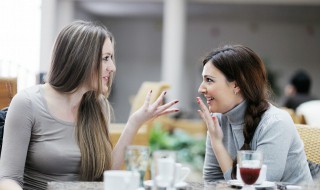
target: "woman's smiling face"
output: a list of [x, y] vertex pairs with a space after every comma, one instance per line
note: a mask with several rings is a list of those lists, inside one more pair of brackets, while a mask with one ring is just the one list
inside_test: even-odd
[[106, 93], [106, 92], [111, 89], [108, 89], [108, 85], [110, 78], [111, 74], [115, 72], [116, 70], [113, 57], [114, 55], [114, 46], [111, 41], [110, 38], [106, 38], [106, 39], [103, 46], [102, 53], [102, 80], [103, 92]]
[[204, 65], [202, 74], [203, 80], [199, 87], [198, 92], [204, 95], [206, 99], [210, 112], [215, 113], [225, 113], [227, 112], [239, 104], [243, 99], [240, 93], [240, 90], [235, 81], [229, 82], [221, 71], [214, 66], [210, 60]]

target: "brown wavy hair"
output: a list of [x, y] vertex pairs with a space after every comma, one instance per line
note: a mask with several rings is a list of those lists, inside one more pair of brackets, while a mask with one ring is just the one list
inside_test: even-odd
[[[261, 118], [264, 113], [269, 107], [268, 99], [271, 91], [267, 78], [266, 70], [263, 62], [257, 54], [249, 48], [241, 45], [227, 45], [212, 52], [204, 59], [203, 66], [210, 61], [215, 67], [221, 71], [229, 82], [235, 81], [238, 86], [243, 97], [247, 101], [247, 106], [244, 117], [244, 125], [243, 134], [245, 139], [244, 144], [241, 148], [241, 150], [251, 150], [250, 144], [254, 135], [255, 131], [261, 120]], [[232, 178], [236, 178], [236, 168], [237, 160], [235, 159], [233, 163]]]
[[102, 83], [100, 79], [102, 75], [101, 70], [102, 52], [103, 44], [108, 37], [114, 45], [114, 39], [112, 35], [105, 26], [97, 23], [82, 21], [76, 21], [62, 29], [57, 38], [54, 47], [51, 64], [51, 69], [49, 74], [48, 83], [56, 90], [63, 93], [73, 93], [82, 86], [89, 85], [93, 89], [84, 94], [80, 103], [77, 115], [75, 131], [77, 141], [81, 153], [80, 180], [87, 181], [91, 181], [102, 180], [103, 172], [111, 168], [111, 159], [112, 145], [110, 140], [108, 128], [109, 128], [112, 109], [107, 99], [112, 85], [113, 73], [111, 73], [110, 79], [108, 85], [108, 92], [103, 95], [102, 87]]

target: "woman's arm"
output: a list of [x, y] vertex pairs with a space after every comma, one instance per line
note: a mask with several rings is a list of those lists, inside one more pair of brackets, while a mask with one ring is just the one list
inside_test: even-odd
[[142, 125], [146, 122], [159, 116], [179, 111], [179, 110], [175, 108], [170, 108], [174, 105], [179, 102], [177, 100], [169, 102], [169, 103], [162, 105], [163, 99], [166, 92], [164, 91], [153, 104], [150, 105], [150, 99], [152, 91], [147, 94], [144, 104], [140, 109], [135, 112], [130, 116], [125, 128], [120, 137], [112, 153], [112, 158], [113, 162], [112, 165], [112, 169], [120, 169], [124, 161], [125, 148], [132, 143], [133, 139], [140, 127]]
[[221, 168], [215, 155], [212, 148], [211, 143], [211, 139], [209, 134], [207, 134], [205, 152], [205, 156], [203, 170], [203, 177], [204, 181], [209, 182], [213, 182], [218, 180], [222, 180], [224, 179], [224, 175], [222, 172]]
[[289, 151], [292, 144], [294, 133], [295, 127], [293, 123], [290, 123], [284, 119], [280, 119], [274, 115], [262, 121], [262, 125], [257, 135], [256, 144], [256, 149], [264, 153], [263, 154], [264, 164], [266, 164], [268, 168], [267, 176], [267, 180], [272, 181], [281, 181], [287, 164], [287, 159], [289, 155]]
[[197, 101], [201, 109], [197, 111], [206, 124], [210, 138], [211, 146], [216, 158], [223, 173], [225, 173], [231, 169], [232, 167], [233, 161], [231, 157], [224, 146], [222, 141], [223, 137], [223, 133], [219, 124], [218, 120], [216, 116], [211, 116], [208, 109], [200, 98], [198, 96]]
[[16, 95], [12, 100], [9, 107], [5, 122], [4, 132], [3, 143], [0, 162], [0, 187], [15, 186], [22, 186], [23, 180], [24, 170], [26, 159], [31, 133], [33, 118], [30, 99], [28, 98], [27, 94], [23, 91]]

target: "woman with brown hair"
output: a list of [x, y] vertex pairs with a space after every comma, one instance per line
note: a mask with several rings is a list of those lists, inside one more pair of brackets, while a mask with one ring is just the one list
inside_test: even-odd
[[257, 150], [262, 152], [264, 159], [263, 163], [267, 165], [267, 181], [278, 181], [296, 184], [313, 182], [312, 180], [302, 142], [299, 137], [297, 130], [290, 116], [284, 111], [272, 105], [268, 100], [269, 89], [266, 71], [263, 63], [256, 53], [247, 47], [240, 45], [232, 45], [217, 49], [209, 54], [203, 61], [203, 81], [199, 88], [199, 92], [205, 96], [208, 108], [198, 96], [197, 100], [200, 107], [199, 114], [206, 123], [208, 130], [205, 161], [204, 168], [204, 177], [205, 181], [214, 181], [224, 179], [226, 180], [235, 179], [236, 175], [236, 161], [237, 151], [242, 150]]
[[56, 40], [52, 57], [51, 69], [49, 73], [48, 83], [32, 87], [19, 92], [13, 99], [9, 108], [5, 125], [4, 140], [0, 164], [0, 189], [46, 189], [47, 181], [95, 181], [102, 180], [103, 172], [110, 169], [120, 169], [123, 163], [125, 147], [131, 143], [140, 126], [145, 122], [161, 115], [179, 111], [171, 107], [179, 101], [173, 101], [163, 105], [161, 103], [166, 92], [162, 93], [155, 103], [149, 105], [151, 91], [147, 94], [144, 105], [130, 116], [123, 132], [114, 148], [110, 141], [109, 132], [111, 113], [111, 107], [107, 98], [110, 92], [113, 77], [116, 70], [114, 59], [114, 39], [111, 33], [102, 25], [90, 22], [76, 21], [65, 27], [59, 34]]

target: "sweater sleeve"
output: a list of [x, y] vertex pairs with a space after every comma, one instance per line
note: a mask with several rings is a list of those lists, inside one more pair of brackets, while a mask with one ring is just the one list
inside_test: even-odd
[[0, 162], [0, 179], [11, 179], [19, 183], [22, 188], [23, 185], [23, 177], [28, 147], [30, 141], [31, 133], [33, 122], [33, 114], [31, 106], [31, 102], [27, 95], [26, 91], [22, 91], [15, 96], [12, 100], [9, 108], [5, 122], [3, 142], [2, 152]]
[[209, 134], [207, 132], [206, 147], [206, 151], [203, 170], [203, 175], [204, 181], [209, 182], [213, 182], [219, 180], [223, 180], [224, 178], [223, 173], [220, 167], [212, 148]]
[[288, 119], [282, 117], [278, 115], [273, 115], [263, 121], [262, 121], [260, 130], [255, 134], [256, 138], [256, 150], [263, 152], [264, 162], [267, 166], [267, 181], [281, 181], [284, 172], [289, 151], [294, 135], [294, 124]]

